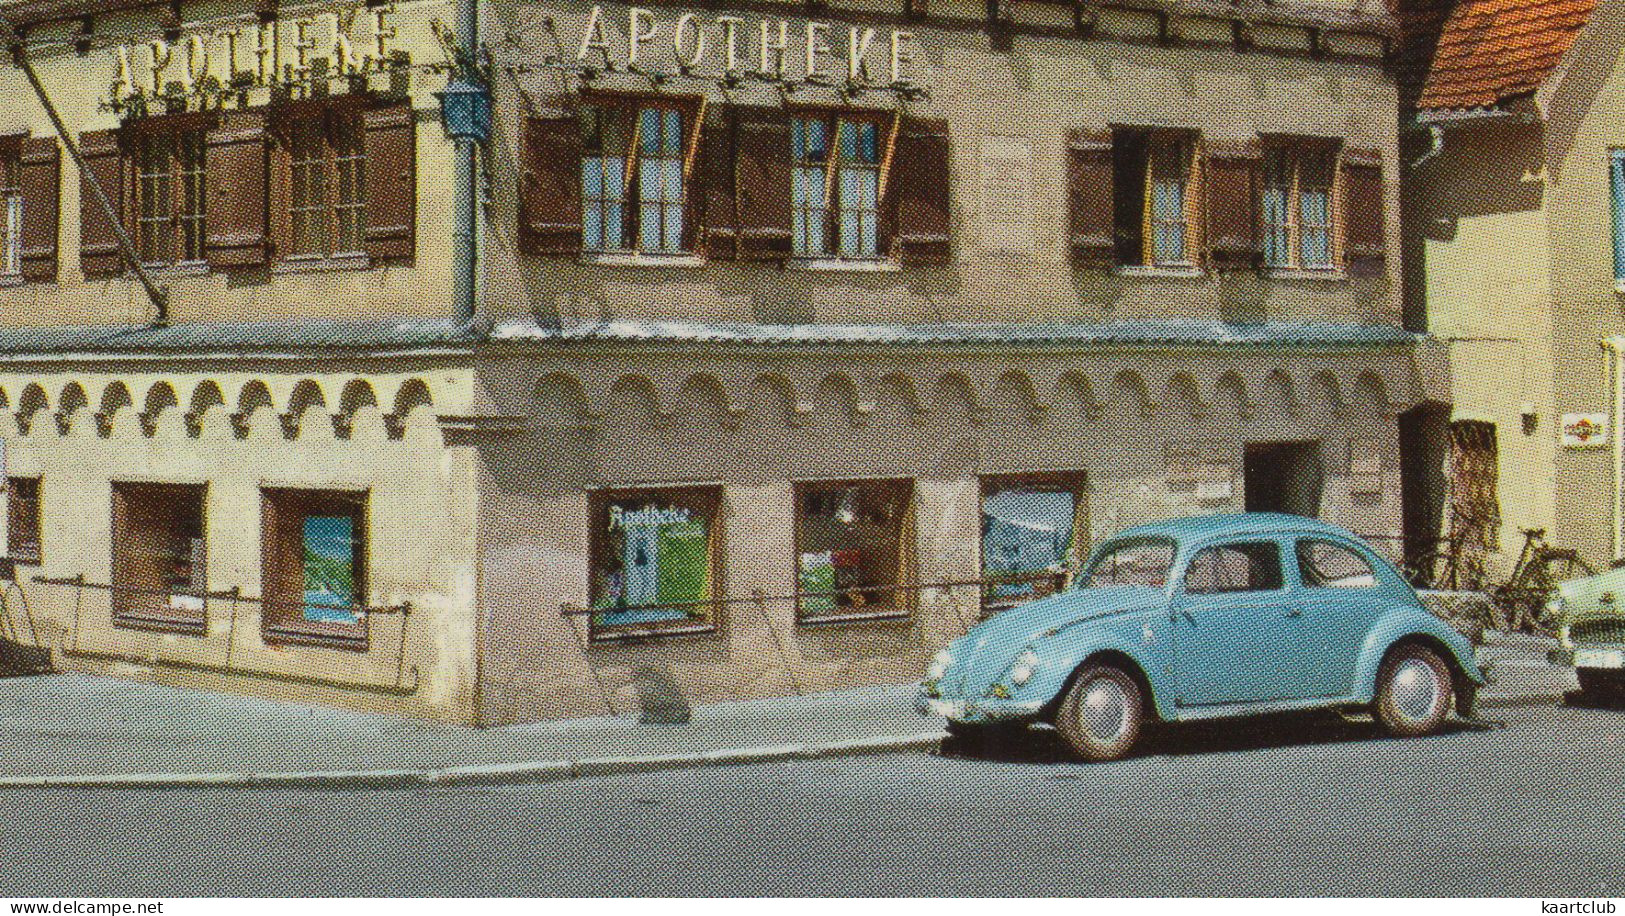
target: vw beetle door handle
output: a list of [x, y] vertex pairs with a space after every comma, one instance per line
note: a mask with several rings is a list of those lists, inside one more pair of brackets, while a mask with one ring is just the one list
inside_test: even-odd
[[1285, 615], [1288, 618], [1300, 618], [1304, 616], [1302, 610], [1298, 608], [1289, 608]]

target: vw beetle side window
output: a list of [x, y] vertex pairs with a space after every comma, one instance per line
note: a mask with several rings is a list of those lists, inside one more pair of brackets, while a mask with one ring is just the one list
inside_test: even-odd
[[1356, 589], [1371, 588], [1377, 584], [1374, 572], [1365, 559], [1355, 552], [1339, 544], [1317, 540], [1298, 541], [1296, 550], [1302, 584], [1306, 588]]
[[1185, 593], [1189, 595], [1205, 595], [1279, 590], [1284, 586], [1278, 545], [1273, 542], [1250, 542], [1224, 545], [1206, 548], [1193, 557], [1187, 568], [1184, 584]]
[[1129, 586], [1147, 586], [1161, 589], [1166, 586], [1176, 550], [1173, 542], [1161, 540], [1141, 540], [1106, 546], [1091, 568], [1082, 587]]

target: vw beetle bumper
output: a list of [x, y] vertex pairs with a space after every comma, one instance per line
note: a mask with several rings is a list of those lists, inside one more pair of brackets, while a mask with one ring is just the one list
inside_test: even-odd
[[923, 689], [916, 694], [914, 704], [916, 712], [923, 716], [938, 716], [955, 723], [975, 724], [1022, 720], [1037, 717], [1045, 704], [1041, 701], [1026, 701], [1004, 700], [990, 697], [975, 701], [960, 698], [932, 696], [927, 690]]

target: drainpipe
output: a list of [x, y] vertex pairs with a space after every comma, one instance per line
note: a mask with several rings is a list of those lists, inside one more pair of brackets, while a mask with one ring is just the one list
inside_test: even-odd
[[1610, 423], [1612, 427], [1610, 431], [1613, 461], [1612, 472], [1613, 482], [1611, 503], [1612, 509], [1612, 523], [1611, 532], [1613, 559], [1617, 561], [1625, 556], [1625, 504], [1625, 475], [1621, 472], [1625, 463], [1625, 441], [1621, 437], [1621, 422], [1625, 420], [1625, 353], [1621, 353], [1625, 341], [1618, 337], [1610, 337], [1601, 342], [1606, 355], [1607, 370], [1612, 396]]
[[1445, 143], [1444, 130], [1442, 126], [1437, 124], [1428, 124], [1427, 128], [1431, 136], [1431, 147], [1421, 156], [1409, 164], [1413, 170], [1419, 168], [1442, 153]]
[[453, 204], [453, 290], [455, 317], [465, 325], [475, 321], [478, 271], [479, 165], [481, 146], [490, 135], [490, 93], [480, 63], [478, 0], [457, 0], [453, 37], [456, 62], [451, 79], [445, 89], [439, 93], [443, 128], [455, 144]]

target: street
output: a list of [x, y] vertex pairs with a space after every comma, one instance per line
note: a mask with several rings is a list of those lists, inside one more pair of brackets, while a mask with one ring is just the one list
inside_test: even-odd
[[1625, 712], [1542, 707], [1498, 711], [1508, 728], [1407, 741], [1381, 740], [1367, 725], [1317, 718], [1174, 729], [1152, 734], [1141, 755], [1117, 764], [1082, 766], [1063, 761], [1045, 732], [991, 757], [895, 755], [688, 770], [527, 786], [412, 791], [22, 790], [0, 794], [0, 896], [676, 894], [1487, 895], [1617, 895], [1625, 881]]

